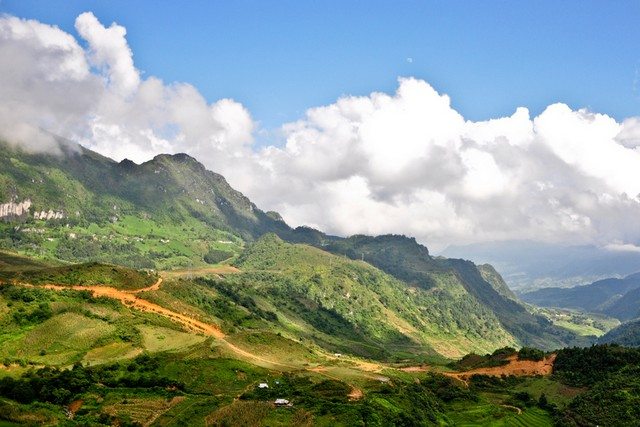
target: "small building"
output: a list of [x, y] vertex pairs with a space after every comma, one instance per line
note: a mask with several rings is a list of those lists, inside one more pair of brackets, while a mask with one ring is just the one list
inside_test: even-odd
[[260, 383], [258, 386], [258, 388], [262, 389], [266, 389], [270, 387], [269, 386], [268, 383]]
[[289, 400], [280, 398], [279, 398], [275, 400], [274, 404], [277, 406], [292, 406], [292, 405]]
[[334, 357], [338, 358], [342, 357], [342, 354], [340, 353], [334, 353]]

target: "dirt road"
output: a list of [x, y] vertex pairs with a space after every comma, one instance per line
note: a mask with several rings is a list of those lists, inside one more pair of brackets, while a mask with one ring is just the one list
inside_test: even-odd
[[[57, 285], [51, 284], [38, 286], [48, 289], [61, 291], [68, 289], [92, 292], [94, 297], [106, 297], [114, 299], [129, 307], [145, 312], [151, 312], [166, 317], [175, 322], [194, 332], [214, 337], [233, 353], [239, 356], [277, 368], [291, 370], [304, 370], [313, 371], [332, 379], [344, 381], [319, 369], [309, 368], [273, 361], [265, 358], [243, 349], [225, 339], [225, 335], [217, 325], [206, 323], [189, 316], [171, 310], [137, 296], [138, 293], [158, 290], [163, 282], [162, 277], [150, 287], [136, 290], [121, 290], [106, 286]], [[361, 399], [364, 395], [360, 389], [352, 384], [348, 384], [352, 389], [349, 395], [350, 399], [355, 400]], [[23, 286], [34, 287], [34, 285], [22, 284]]]

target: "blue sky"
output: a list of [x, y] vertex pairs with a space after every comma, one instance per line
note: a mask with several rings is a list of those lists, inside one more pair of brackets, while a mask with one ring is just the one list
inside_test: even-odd
[[119, 161], [125, 158], [141, 163], [160, 153], [188, 152], [265, 210], [276, 210], [290, 225], [308, 225], [336, 235], [401, 233], [415, 237], [432, 247], [509, 239], [599, 245], [613, 250], [640, 251], [640, 223], [628, 220], [640, 214], [640, 0], [628, 1], [383, 1], [99, 1], [54, 1], [0, 0], [0, 80], [0, 138], [34, 151], [57, 152], [53, 132]]
[[228, 96], [244, 104], [264, 128], [271, 129], [302, 116], [307, 108], [333, 103], [340, 95], [366, 95], [373, 91], [394, 92], [398, 76], [413, 76], [426, 80], [439, 91], [451, 95], [453, 107], [469, 119], [478, 120], [512, 114], [517, 106], [527, 106], [535, 116], [551, 103], [561, 101], [575, 108], [585, 107], [621, 119], [640, 113], [640, 1], [439, 1], [197, 1], [181, 2], [159, 1], [56, 1], [0, 0], [1, 12], [54, 24], [75, 35], [74, 20], [81, 12], [92, 11], [105, 25], [115, 21], [126, 28], [137, 68], [168, 82], [180, 81], [192, 83], [211, 101]]

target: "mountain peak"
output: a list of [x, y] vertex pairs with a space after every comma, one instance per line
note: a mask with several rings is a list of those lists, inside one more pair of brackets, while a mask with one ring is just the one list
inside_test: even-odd
[[168, 161], [172, 162], [187, 163], [196, 163], [200, 164], [200, 162], [193, 157], [185, 153], [177, 153], [175, 154], [160, 154], [155, 156], [152, 160], [152, 162]]

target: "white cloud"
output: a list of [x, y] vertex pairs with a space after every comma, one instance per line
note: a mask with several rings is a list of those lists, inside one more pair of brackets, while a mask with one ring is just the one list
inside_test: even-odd
[[605, 115], [555, 104], [533, 119], [526, 108], [518, 108], [512, 116], [477, 122], [467, 120], [451, 106], [448, 96], [439, 93], [426, 82], [415, 78], [401, 78], [395, 94], [373, 93], [368, 96], [340, 98], [330, 105], [309, 109], [301, 120], [283, 125], [284, 145], [259, 148], [252, 146], [256, 125], [245, 107], [229, 98], [210, 103], [192, 86], [183, 82], [168, 84], [153, 76], [143, 78], [135, 66], [124, 28], [114, 23], [105, 28], [92, 13], [84, 13], [75, 21], [78, 32], [87, 43], [86, 49], [72, 36], [53, 26], [9, 16], [0, 17], [0, 107], [0, 137], [34, 150], [53, 150], [52, 139], [40, 127], [80, 142], [118, 160], [126, 157], [141, 162], [161, 152], [188, 152], [207, 166], [225, 177], [264, 209], [278, 210], [291, 225], [307, 224], [336, 234], [371, 233], [405, 233], [435, 247], [489, 240], [524, 239], [571, 243], [596, 243], [624, 248], [640, 242], [640, 222], [632, 220], [640, 215], [640, 118], [630, 118], [620, 123]]
[[188, 152], [200, 158], [210, 159], [207, 165], [215, 169], [220, 165], [228, 163], [226, 159], [246, 155], [253, 141], [254, 124], [249, 113], [241, 104], [227, 98], [210, 104], [192, 85], [181, 83], [167, 84], [154, 77], [142, 79], [133, 62], [133, 54], [126, 40], [126, 29], [115, 23], [105, 28], [91, 12], [85, 12], [76, 18], [76, 30], [87, 43], [85, 50], [73, 36], [56, 27], [10, 16], [0, 16], [0, 59], [5, 61], [0, 72], [0, 137], [36, 151], [55, 151], [57, 146], [47, 131], [69, 138], [119, 160], [126, 157], [138, 162], [147, 160], [160, 152]]
[[605, 245], [605, 249], [616, 252], [629, 252], [640, 253], [640, 246], [630, 244], [618, 243], [620, 242], [616, 243], [610, 243], [612, 244]]
[[136, 90], [140, 82], [139, 74], [133, 63], [133, 54], [126, 40], [126, 29], [114, 23], [108, 28], [104, 27], [91, 12], [85, 12], [78, 16], [75, 22], [75, 27], [79, 34], [88, 42], [90, 49], [90, 59], [95, 66], [105, 68], [109, 79], [109, 85], [120, 94], [127, 95]]
[[478, 122], [467, 121], [451, 107], [448, 96], [439, 94], [423, 80], [401, 78], [395, 95], [375, 93], [365, 97], [345, 97], [328, 106], [310, 109], [302, 120], [283, 126], [287, 144], [280, 148], [272, 147], [257, 154], [270, 173], [243, 189], [261, 205], [279, 211], [292, 224], [307, 223], [338, 234], [365, 233], [405, 233], [438, 248], [453, 242], [459, 244], [485, 240], [526, 239], [560, 242], [605, 244], [614, 240], [640, 241], [640, 227], [628, 219], [640, 215], [640, 152], [618, 142], [623, 129], [632, 127], [632, 121], [622, 125], [605, 115], [573, 110], [563, 104], [554, 104], [532, 120], [526, 108], [520, 108], [510, 117]]

